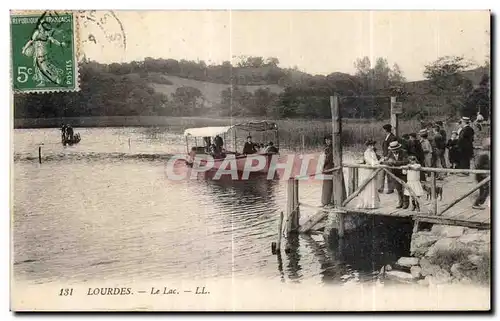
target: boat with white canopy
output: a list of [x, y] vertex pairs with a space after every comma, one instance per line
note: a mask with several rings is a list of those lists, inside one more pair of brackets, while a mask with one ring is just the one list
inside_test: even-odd
[[[192, 167], [196, 157], [200, 160], [199, 166], [205, 164], [207, 159], [211, 157], [214, 162], [212, 169], [217, 171], [226, 159], [236, 159], [237, 170], [242, 172], [247, 162], [252, 162], [256, 155], [266, 155], [266, 166], [258, 172], [268, 172], [271, 156], [279, 153], [279, 142], [278, 127], [275, 122], [265, 121], [252, 121], [250, 122], [240, 123], [227, 126], [217, 126], [209, 127], [189, 128], [185, 130], [184, 135], [186, 139], [186, 151], [187, 153], [186, 164]], [[274, 141], [268, 142], [265, 145], [252, 142], [255, 147], [251, 152], [248, 149], [249, 142], [246, 146], [247, 150], [242, 146], [238, 152], [237, 135], [239, 132], [243, 132], [250, 136], [252, 132], [274, 132]], [[228, 149], [226, 138], [232, 136], [232, 142], [231, 146], [233, 150]], [[190, 142], [194, 137], [194, 145], [190, 148]], [[276, 142], [276, 147], [273, 143]]]

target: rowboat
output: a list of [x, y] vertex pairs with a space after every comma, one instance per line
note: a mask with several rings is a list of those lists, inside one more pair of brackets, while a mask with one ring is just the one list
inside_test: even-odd
[[62, 144], [65, 146], [68, 145], [72, 146], [70, 145], [78, 144], [81, 140], [80, 134], [78, 133], [76, 133], [72, 138], [72, 139], [68, 137], [64, 137], [62, 140]]
[[[259, 169], [253, 172], [260, 173], [267, 173], [273, 156], [279, 153], [279, 142], [278, 127], [275, 122], [263, 121], [250, 121], [252, 122], [241, 123], [228, 126], [210, 127], [189, 128], [185, 130], [184, 135], [186, 139], [186, 164], [191, 167], [196, 166], [210, 166], [210, 171], [216, 171], [220, 169], [233, 170], [235, 165], [237, 172], [241, 172], [251, 167]], [[244, 153], [243, 146], [238, 152], [237, 139], [237, 134], [243, 132], [249, 135], [253, 132], [273, 132], [276, 144], [275, 148], [270, 148], [267, 145], [259, 149], [254, 153]], [[218, 147], [211, 143], [215, 136], [222, 138], [223, 145]], [[225, 138], [232, 134], [232, 150], [229, 149]], [[194, 145], [190, 147], [190, 139], [194, 138]], [[265, 165], [259, 164], [265, 158]], [[201, 138], [201, 144], [198, 144], [198, 138]], [[274, 142], [270, 142], [270, 146], [274, 146]]]

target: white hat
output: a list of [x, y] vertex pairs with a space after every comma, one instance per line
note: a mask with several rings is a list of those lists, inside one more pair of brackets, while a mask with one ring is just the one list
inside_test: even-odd
[[470, 118], [468, 117], [462, 117], [462, 120], [466, 122], [470, 122]]
[[422, 135], [423, 134], [427, 134], [428, 133], [427, 129], [421, 129], [420, 131], [419, 129], [419, 134]]
[[394, 141], [390, 143], [388, 149], [393, 150], [395, 150], [401, 148], [401, 144], [397, 141]]

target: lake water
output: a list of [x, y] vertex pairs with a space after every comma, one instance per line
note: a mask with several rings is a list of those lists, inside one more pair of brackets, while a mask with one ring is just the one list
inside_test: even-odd
[[[293, 241], [293, 250], [279, 258], [271, 253], [271, 242], [276, 241], [279, 217], [279, 212], [285, 210], [285, 182], [278, 180], [256, 179], [245, 181], [219, 181], [207, 179], [173, 181], [166, 179], [165, 164], [171, 154], [185, 152], [184, 138], [178, 134], [143, 128], [77, 128], [83, 139], [77, 146], [63, 147], [60, 142], [60, 132], [56, 129], [23, 129], [14, 131], [13, 196], [13, 246], [14, 276], [16, 280], [41, 283], [69, 280], [82, 281], [113, 279], [149, 280], [170, 277], [178, 278], [255, 277], [276, 280], [310, 281], [319, 283], [368, 282], [382, 265], [406, 253], [408, 246], [398, 235], [401, 231], [386, 227], [382, 221], [370, 221], [367, 227], [357, 234], [348, 235], [341, 252], [334, 246], [328, 246], [316, 238], [300, 237]], [[300, 182], [300, 200], [309, 204], [320, 205], [321, 182]], [[42, 144], [43, 163], [38, 165], [38, 145]], [[305, 220], [314, 211], [302, 210], [301, 221]]]

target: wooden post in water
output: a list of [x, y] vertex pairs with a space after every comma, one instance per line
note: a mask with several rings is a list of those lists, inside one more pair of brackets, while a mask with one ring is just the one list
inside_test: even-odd
[[42, 149], [41, 144], [38, 149], [38, 154], [39, 164], [43, 163], [42, 162], [42, 157], [41, 152], [42, 154]]
[[304, 153], [305, 149], [305, 139], [304, 134], [301, 134], [302, 149], [302, 153]]
[[438, 213], [438, 209], [436, 193], [436, 172], [431, 172], [431, 193], [432, 207], [432, 211], [433, 215], [437, 215]]
[[298, 198], [298, 180], [294, 178], [290, 178], [287, 183], [287, 232], [288, 234], [298, 229], [299, 221]]
[[282, 211], [280, 213], [279, 229], [278, 232], [278, 238], [276, 250], [278, 252], [280, 252], [281, 244], [282, 235], [283, 231], [282, 230], [284, 215]]
[[[340, 169], [332, 172], [333, 184], [332, 203], [334, 207], [340, 207], [346, 198], [346, 194], [343, 171], [342, 162], [341, 127], [341, 115], [339, 106], [338, 95], [330, 96], [330, 103], [332, 118], [332, 137], [333, 159], [334, 167], [340, 167]], [[338, 213], [338, 237], [344, 237], [344, 214]]]
[[299, 228], [300, 211], [299, 206], [299, 180], [298, 180], [294, 178], [293, 180], [294, 192], [293, 194], [294, 198], [293, 202], [294, 212], [294, 220], [293, 224], [294, 226], [294, 230], [298, 230]]
[[357, 189], [358, 185], [358, 168], [356, 167], [349, 167], [348, 170], [348, 180], [349, 178], [348, 185], [348, 195], [350, 195]]

